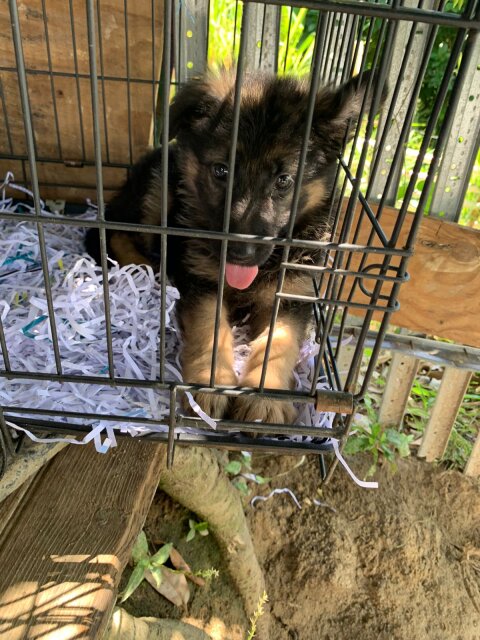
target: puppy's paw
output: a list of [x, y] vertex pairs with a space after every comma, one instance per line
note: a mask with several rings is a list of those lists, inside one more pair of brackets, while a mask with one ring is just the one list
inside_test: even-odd
[[[224, 417], [229, 406], [229, 397], [211, 393], [205, 393], [200, 392], [192, 394], [194, 399], [208, 416], [214, 419], [220, 419]], [[194, 411], [189, 402], [187, 397], [185, 396], [183, 403], [184, 408], [189, 415], [197, 416], [196, 412]]]
[[297, 416], [297, 412], [291, 402], [278, 401], [267, 398], [261, 398], [249, 396], [240, 397], [234, 399], [230, 415], [232, 419], [247, 422], [252, 422], [259, 421], [263, 423], [293, 424]]

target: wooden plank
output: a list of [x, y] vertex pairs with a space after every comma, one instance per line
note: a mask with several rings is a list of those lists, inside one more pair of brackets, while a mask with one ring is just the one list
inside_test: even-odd
[[[398, 149], [398, 140], [401, 128], [404, 126], [414, 86], [416, 82], [427, 42], [429, 31], [424, 25], [400, 20], [394, 33], [391, 54], [391, 58], [387, 74], [387, 85], [389, 89], [389, 96], [384, 107], [380, 113], [377, 140], [380, 140], [380, 133], [384, 135], [384, 128], [388, 123], [388, 128], [380, 154], [377, 173], [371, 177], [370, 187], [373, 200], [379, 201], [384, 194], [392, 165], [394, 156]], [[402, 151], [402, 157], [397, 166], [386, 197], [386, 202], [392, 205], [396, 203], [399, 184], [402, 174], [405, 170], [405, 147]], [[400, 85], [391, 120], [387, 123], [387, 117], [393, 92], [399, 81]], [[407, 43], [412, 36], [412, 47], [410, 51], [408, 63], [401, 78], [401, 68], [404, 62]], [[404, 0], [404, 7], [418, 7], [418, 0]], [[425, 0], [422, 5], [424, 9], [434, 9], [434, 0]]]
[[342, 385], [344, 385], [347, 378], [354, 354], [355, 350], [354, 346], [347, 344], [341, 346], [339, 357], [336, 360], [339, 375]]
[[66, 445], [63, 443], [54, 443], [52, 444], [38, 444], [24, 447], [22, 451], [16, 454], [9, 464], [0, 482], [0, 502], [19, 488], [29, 477], [33, 475], [54, 456], [62, 450]]
[[392, 358], [389, 368], [385, 387], [379, 412], [379, 422], [383, 425], [388, 426], [392, 425], [401, 426], [409, 398], [411, 390], [418, 368], [419, 362], [415, 357], [401, 354], [395, 353]]
[[436, 400], [419, 449], [418, 456], [425, 457], [427, 462], [431, 462], [441, 457], [445, 451], [451, 431], [454, 425], [457, 414], [461, 405], [471, 377], [471, 372], [447, 367], [444, 372]]
[[[382, 344], [382, 348], [391, 351], [402, 353], [406, 355], [414, 355], [419, 359], [430, 361], [442, 366], [451, 366], [457, 368], [480, 372], [480, 349], [418, 337], [413, 335], [401, 335], [387, 332]], [[358, 326], [347, 326], [344, 332], [344, 339], [350, 339], [349, 345], [356, 344], [361, 330]], [[373, 349], [378, 336], [377, 331], [369, 330], [366, 337], [365, 346]], [[338, 333], [338, 327], [334, 326], [332, 334], [336, 337]], [[353, 316], [349, 321], [354, 320], [359, 321]]]
[[9, 527], [10, 520], [14, 515], [16, 511], [21, 505], [24, 497], [35, 480], [36, 476], [36, 472], [33, 475], [25, 479], [26, 480], [4, 499], [2, 498], [1, 508], [0, 531], [0, 536], [4, 534], [5, 530]]
[[[121, 574], [129, 558], [131, 547], [143, 524], [157, 486], [160, 469], [165, 460], [164, 446], [126, 438], [105, 455], [97, 454], [92, 446], [70, 446], [60, 453], [36, 476], [36, 480], [17, 504], [14, 515], [0, 537], [0, 636], [13, 640], [53, 637], [60, 638], [101, 638], [115, 602], [116, 590]], [[5, 516], [0, 504], [0, 523]]]
[[[47, 44], [47, 31], [49, 44], [52, 72], [69, 73], [75, 72], [74, 54], [76, 53], [79, 74], [89, 74], [86, 3], [72, 2], [73, 23], [70, 14], [70, 3], [63, 0], [45, 0], [45, 19], [42, 7], [42, 0], [29, 0], [29, 2], [18, 3], [18, 8], [26, 68], [38, 71], [49, 71]], [[156, 33], [155, 53], [157, 58], [156, 66], [161, 63], [163, 12], [163, 2], [154, 0], [154, 14], [152, 18], [152, 0], [138, 0], [128, 4], [128, 42], [130, 79], [151, 80], [153, 71], [152, 50], [152, 26]], [[97, 28], [97, 38], [102, 40], [104, 74], [124, 78], [127, 73], [127, 49], [125, 23], [125, 0], [102, 0], [100, 7], [101, 30]], [[16, 62], [11, 35], [11, 26], [8, 0], [0, 0], [0, 52], [3, 65], [14, 67]], [[98, 23], [97, 1], [95, 2], [95, 18]], [[98, 52], [98, 61], [100, 74], [100, 52]]]
[[[421, 223], [414, 254], [408, 265], [410, 281], [401, 286], [399, 298], [400, 310], [392, 315], [391, 323], [415, 331], [451, 339], [463, 344], [480, 348], [480, 295], [480, 231], [432, 218], [424, 218]], [[380, 223], [388, 238], [391, 234], [398, 214], [395, 209], [385, 208]], [[408, 213], [397, 246], [404, 247], [414, 215]], [[366, 243], [371, 227], [369, 223], [362, 226], [358, 244]], [[353, 301], [366, 302], [369, 298], [358, 290]], [[378, 255], [370, 254], [367, 265], [380, 262]], [[360, 256], [356, 254], [352, 261], [352, 267], [358, 267]], [[387, 282], [381, 291], [388, 294], [390, 288]], [[352, 314], [365, 315], [362, 311], [352, 309]], [[391, 264], [399, 264], [394, 259]], [[380, 246], [378, 239], [374, 244]]]
[[85, 136], [82, 137], [83, 118], [82, 99], [80, 92], [80, 83], [77, 85], [75, 78], [58, 76], [54, 78], [55, 96], [57, 104], [57, 108], [62, 156], [64, 160], [74, 160], [82, 158], [87, 159], [85, 140]]
[[[62, 163], [38, 162], [37, 169], [39, 183], [45, 185], [49, 184], [61, 186], [67, 186], [81, 188], [95, 188], [96, 184], [96, 168], [93, 166], [81, 166], [77, 167], [66, 166]], [[127, 174], [127, 170], [123, 168], [108, 167], [104, 167], [102, 172], [104, 188], [109, 190], [113, 190], [126, 179]], [[27, 181], [31, 178], [28, 163], [26, 163], [26, 169]]]
[[[0, 82], [4, 99], [4, 104], [6, 115], [6, 123], [4, 119], [4, 128], [0, 132], [0, 155], [12, 153], [16, 155], [26, 154], [25, 132], [19, 91], [16, 73], [8, 71], [0, 71]], [[10, 149], [10, 141], [11, 139], [12, 149]]]
[[473, 477], [480, 477], [480, 435], [478, 435], [474, 444], [474, 446], [471, 454], [464, 471], [465, 475]]
[[[93, 128], [85, 3], [72, 3], [72, 16], [69, 3], [62, 0], [45, 0], [45, 15], [41, 0], [19, 4], [19, 15], [37, 157], [51, 160], [83, 162], [94, 161]], [[126, 16], [124, 0], [103, 0], [95, 14], [97, 21], [97, 58], [98, 72], [111, 78], [98, 81], [102, 160], [108, 164], [127, 164], [137, 159], [152, 144], [152, 119], [155, 112], [158, 80], [160, 75], [163, 40], [163, 0], [140, 0], [129, 4]], [[26, 155], [26, 149], [22, 110], [19, 97], [17, 72], [13, 70], [0, 72], [2, 102], [0, 120], [0, 155]], [[5, 66], [16, 67], [7, 0], [0, 0], [0, 58]], [[77, 73], [88, 77], [64, 77], [65, 73]], [[47, 49], [48, 36], [50, 59]]]
[[[46, 162], [38, 162], [37, 169], [41, 198], [46, 199], [64, 199], [71, 202], [85, 203], [89, 197], [93, 202], [97, 202], [96, 181], [96, 172], [94, 166], [67, 166], [62, 163]], [[30, 186], [30, 170], [28, 162], [5, 160], [0, 160], [0, 176], [2, 180], [6, 173], [11, 170], [14, 174], [16, 184]], [[103, 174], [105, 199], [108, 201], [123, 182], [127, 175], [127, 169], [112, 167], [103, 167]], [[7, 194], [16, 198], [24, 198], [23, 194], [7, 188]], [[24, 165], [26, 178], [23, 178], [24, 170]]]
[[[13, 173], [15, 179], [14, 181], [15, 183], [24, 184], [24, 171], [23, 162], [15, 160], [4, 160], [0, 159], [0, 183], [3, 182], [6, 175], [9, 171]], [[12, 190], [7, 189], [7, 197], [13, 196], [18, 198], [18, 191], [16, 196]]]

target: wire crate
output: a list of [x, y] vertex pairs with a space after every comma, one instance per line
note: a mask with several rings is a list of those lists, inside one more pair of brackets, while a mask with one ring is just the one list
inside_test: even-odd
[[[5, 300], [0, 320], [0, 431], [1, 471], [23, 440], [12, 438], [11, 423], [38, 434], [84, 436], [100, 421], [108, 425], [107, 435], [112, 441], [122, 425], [147, 429], [142, 437], [168, 443], [168, 463], [172, 464], [175, 445], [199, 445], [278, 452], [310, 452], [322, 455], [347, 437], [357, 407], [366, 392], [389, 321], [398, 306], [399, 286], [408, 279], [407, 264], [423, 214], [458, 218], [478, 147], [478, 1], [470, 0], [457, 10], [442, 0], [392, 0], [388, 2], [332, 2], [324, 0], [259, 3], [157, 0], [145, 1], [88, 0], [80, 6], [72, 2], [40, 3], [34, 8], [10, 0], [3, 31], [13, 35], [3, 40], [0, 70], [0, 171], [13, 171], [16, 184], [31, 191], [31, 202], [25, 192], [12, 191], [12, 178], [5, 182], [1, 224], [23, 224], [34, 231], [39, 255], [35, 267], [45, 310], [42, 316], [51, 346], [51, 357], [42, 370], [12, 365], [15, 355], [9, 342], [9, 314], [14, 305], [27, 303], [8, 283], [12, 270], [0, 271], [0, 300]], [[237, 65], [235, 110], [245, 74], [258, 69], [270, 73], [308, 74], [310, 85], [308, 111], [311, 115], [318, 86], [341, 83], [370, 69], [371, 111], [363, 105], [360, 121], [337, 163], [335, 182], [339, 195], [332, 204], [330, 238], [317, 244], [326, 256], [320, 266], [310, 267], [312, 295], [300, 296], [282, 291], [284, 273], [299, 267], [288, 260], [290, 248], [310, 245], [292, 234], [296, 205], [292, 209], [288, 234], [281, 238], [255, 238], [284, 248], [283, 259], [270, 321], [269, 346], [282, 300], [288, 298], [311, 306], [316, 348], [309, 387], [302, 390], [225, 387], [214, 382], [218, 340], [215, 336], [210, 384], [172, 379], [166, 359], [169, 319], [166, 256], [167, 237], [182, 234], [221, 240], [224, 248], [219, 277], [215, 333], [220, 327], [227, 241], [246, 239], [229, 232], [232, 197], [227, 195], [223, 233], [173, 228], [167, 224], [167, 192], [164, 188], [162, 225], [147, 230], [160, 236], [162, 247], [156, 368], [139, 377], [120, 375], [112, 344], [111, 299], [105, 230], [135, 232], [148, 227], [105, 220], [105, 206], [135, 161], [150, 146], [161, 144], [164, 187], [168, 179], [168, 106], [175, 87], [200, 74], [221, 55], [225, 63]], [[49, 230], [61, 226], [73, 230], [99, 229], [101, 244], [101, 279], [103, 284], [105, 363], [96, 373], [71, 372], [65, 362], [59, 328], [67, 321], [59, 316], [48, 243]], [[280, 401], [288, 400], [332, 415], [329, 427], [218, 421], [212, 431], [200, 416], [182, 415], [177, 404], [185, 393], [199, 391], [230, 396], [258, 395]], [[85, 409], [6, 402], [5, 387], [29, 383], [32, 397], [57, 385], [68, 396], [69, 385], [81, 385], [84, 394], [137, 389], [166, 398], [167, 413], [117, 413], [85, 403]], [[431, 94], [421, 132], [415, 130], [415, 119], [428, 78], [433, 48], [441, 30], [448, 30], [448, 44], [441, 77]], [[345, 329], [353, 315], [362, 322], [348, 368], [342, 362]], [[365, 376], [358, 378], [371, 321], [379, 323]], [[307, 117], [297, 183], [301, 180], [312, 120]], [[98, 205], [96, 217], [82, 215], [87, 197]], [[408, 154], [412, 136], [418, 140], [413, 159]], [[387, 86], [389, 93], [381, 113], [377, 114]], [[32, 269], [22, 269], [26, 288]], [[235, 146], [238, 118], [231, 133]]]

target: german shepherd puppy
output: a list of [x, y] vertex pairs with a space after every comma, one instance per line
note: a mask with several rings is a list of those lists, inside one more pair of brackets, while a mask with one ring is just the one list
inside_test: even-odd
[[[309, 90], [308, 83], [293, 78], [251, 74], [244, 78], [241, 94], [240, 118], [234, 175], [230, 232], [260, 236], [281, 237], [286, 235], [305, 125]], [[232, 125], [235, 77], [229, 73], [190, 82], [178, 91], [170, 110], [170, 129], [169, 164], [168, 225], [188, 229], [222, 231]], [[283, 247], [252, 242], [229, 241], [215, 384], [255, 387], [259, 385]], [[365, 73], [361, 82], [356, 77], [339, 88], [325, 87], [318, 92], [293, 237], [315, 241], [325, 239], [330, 225], [328, 214], [334, 193], [333, 185], [337, 159], [349, 130], [354, 130], [365, 97], [367, 114], [372, 99], [365, 95], [369, 74]], [[181, 357], [184, 381], [209, 385], [217, 295], [221, 241], [170, 235], [168, 239], [167, 271], [182, 296], [178, 307], [183, 334], [183, 350]], [[105, 210], [107, 220], [158, 225], [161, 220], [161, 148], [148, 154], [133, 167], [129, 179]], [[310, 321], [312, 305], [283, 299], [273, 335], [265, 383], [268, 389], [290, 389], [292, 384], [292, 373]], [[295, 415], [292, 403], [245, 396], [232, 399], [216, 394], [197, 394], [197, 402], [214, 418], [230, 417], [238, 420], [277, 423], [292, 423]], [[108, 253], [122, 264], [147, 263], [158, 269], [160, 235], [139, 233], [109, 232]], [[231, 323], [248, 314], [251, 331], [251, 353], [240, 381], [234, 373]], [[313, 294], [312, 279], [300, 271], [287, 270], [282, 292], [307, 295]], [[322, 251], [291, 248], [289, 260], [300, 263], [319, 264]], [[98, 259], [98, 237], [92, 230], [87, 239], [87, 250]]]

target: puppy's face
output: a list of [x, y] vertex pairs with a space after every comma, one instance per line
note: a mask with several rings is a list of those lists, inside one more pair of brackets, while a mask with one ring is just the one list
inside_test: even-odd
[[[242, 85], [238, 139], [235, 163], [229, 232], [279, 237], [285, 234], [289, 221], [307, 113], [308, 84], [295, 79], [247, 75]], [[180, 190], [185, 206], [180, 220], [189, 227], [218, 231], [223, 229], [227, 180], [231, 169], [229, 165], [234, 103], [234, 77], [229, 74], [190, 83], [179, 91], [171, 108], [171, 134], [177, 138], [178, 164], [181, 176]], [[358, 116], [365, 93], [366, 77], [362, 85], [353, 80], [337, 90], [325, 89], [318, 94], [295, 226], [297, 230], [308, 224], [321, 224], [322, 210], [331, 193], [332, 169], [347, 132], [348, 122]], [[227, 281], [230, 265], [243, 267], [244, 279], [239, 275], [239, 287], [257, 274], [254, 268], [261, 267], [267, 261], [273, 249], [271, 245], [229, 241], [227, 255]], [[218, 260], [220, 242], [210, 243], [213, 260]]]

